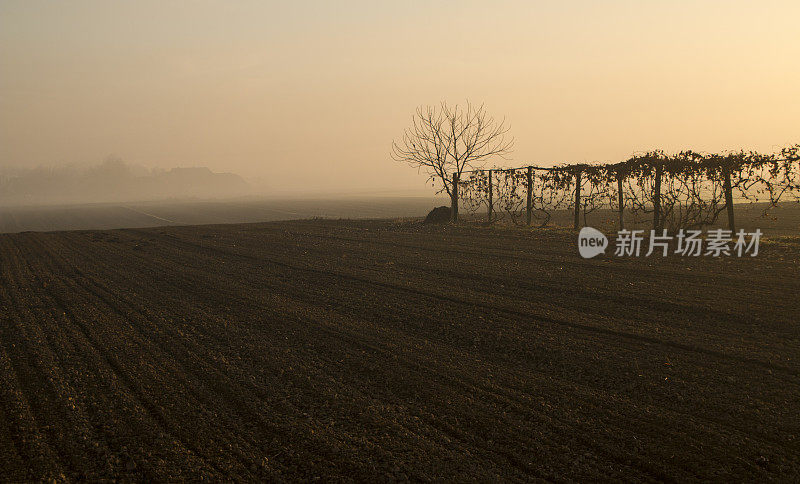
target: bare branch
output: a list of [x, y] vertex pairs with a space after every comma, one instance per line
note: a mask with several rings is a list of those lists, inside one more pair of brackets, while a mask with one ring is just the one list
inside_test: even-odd
[[429, 176], [429, 180], [440, 184], [440, 190], [452, 196], [452, 176], [455, 172], [460, 180], [463, 171], [479, 168], [492, 157], [506, 158], [513, 146], [514, 139], [505, 139], [509, 130], [504, 119], [499, 123], [486, 113], [483, 105], [475, 106], [468, 101], [464, 108], [458, 105], [450, 107], [444, 101], [437, 107], [430, 106], [417, 108], [410, 128], [406, 129], [401, 140], [392, 142], [392, 158], [425, 171]]

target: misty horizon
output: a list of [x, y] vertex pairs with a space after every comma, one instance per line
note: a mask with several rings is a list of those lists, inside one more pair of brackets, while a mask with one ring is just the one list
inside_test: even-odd
[[195, 201], [265, 199], [338, 199], [344, 197], [394, 197], [401, 196], [433, 198], [436, 194], [434, 189], [394, 189], [353, 191], [335, 187], [318, 190], [288, 190], [273, 186], [258, 179], [250, 180], [230, 172], [216, 172], [207, 167], [187, 165], [168, 168], [152, 167], [128, 163], [116, 157], [107, 157], [104, 161], [94, 164], [43, 165], [31, 168], [0, 168], [0, 207], [76, 204], [162, 201]]
[[[426, 175], [390, 160], [391, 141], [401, 134], [418, 106], [469, 101], [484, 103], [494, 116], [506, 119], [517, 142], [505, 166], [622, 161], [634, 153], [656, 149], [718, 152], [743, 149], [766, 152], [795, 143], [800, 106], [794, 101], [800, 54], [793, 21], [800, 13], [797, 2], [772, 2], [770, 9], [746, 2], [683, 3], [678, 5], [580, 2], [573, 4], [509, 1], [488, 5], [477, 2], [440, 2], [422, 9], [416, 4], [375, 4], [367, 2], [287, 4], [263, 3], [199, 4], [192, 7], [148, 1], [119, 5], [89, 1], [57, 5], [34, 2], [3, 2], [0, 6], [0, 104], [0, 170], [95, 163], [112, 153], [132, 164], [163, 169], [191, 166], [238, 174], [263, 193], [291, 194], [433, 192], [425, 183]], [[493, 32], [492, 36], [472, 35], [476, 30]]]

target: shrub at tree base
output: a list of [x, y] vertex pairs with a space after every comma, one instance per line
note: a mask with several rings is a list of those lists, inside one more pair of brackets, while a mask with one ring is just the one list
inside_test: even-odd
[[451, 219], [451, 208], [446, 206], [437, 207], [430, 211], [424, 221], [425, 224], [441, 224], [449, 222]]

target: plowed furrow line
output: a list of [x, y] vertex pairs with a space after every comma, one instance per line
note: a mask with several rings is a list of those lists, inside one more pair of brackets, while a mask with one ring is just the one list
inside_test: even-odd
[[[30, 247], [32, 252], [26, 255], [40, 265], [31, 269], [31, 280], [48, 283], [49, 307], [62, 321], [59, 327], [79, 353], [70, 355], [70, 364], [74, 366], [80, 360], [86, 365], [83, 374], [77, 374], [80, 388], [85, 391], [94, 390], [90, 394], [93, 426], [96, 434], [92, 439], [92, 445], [103, 455], [95, 461], [109, 465], [108, 455], [116, 456], [128, 454], [136, 457], [135, 461], [146, 463], [147, 455], [137, 455], [136, 447], [126, 447], [135, 444], [133, 432], [137, 432], [136, 437], [150, 434], [144, 430], [152, 427], [153, 419], [142, 420], [141, 412], [135, 409], [147, 410], [137, 399], [138, 395], [129, 391], [130, 380], [119, 374], [119, 366], [114, 364], [116, 360], [112, 358], [110, 363], [103, 365], [97, 363], [107, 360], [109, 353], [92, 337], [87, 337], [87, 327], [63, 297], [68, 297], [72, 300], [84, 292], [80, 286], [65, 286], [61, 278], [65, 273], [62, 267], [57, 267], [49, 263], [53, 249], [41, 243], [37, 237], [36, 241], [28, 239], [26, 247]], [[92, 325], [96, 325], [104, 319], [103, 315], [97, 314]], [[168, 438], [160, 440], [170, 442], [174, 440], [169, 434], [161, 432]], [[116, 463], [123, 468], [128, 464], [122, 459]], [[120, 475], [121, 468], [107, 475]], [[186, 448], [181, 448], [177, 455], [186, 454]], [[133, 408], [123, 407], [128, 402], [132, 402]], [[116, 422], [115, 426], [110, 428], [108, 422]], [[76, 399], [75, 404], [86, 403]], [[40, 277], [45, 273], [50, 277]], [[138, 468], [144, 472], [149, 469]], [[103, 452], [104, 448], [111, 452]]]
[[[464, 391], [468, 392], [476, 390], [474, 383], [454, 382], [459, 392], [463, 393]], [[509, 403], [509, 400], [504, 396], [494, 394], [494, 398], [498, 398], [505, 403]], [[618, 458], [620, 463], [624, 463], [628, 462], [628, 458]], [[571, 432], [563, 428], [561, 435], [567, 435]], [[391, 358], [391, 354], [385, 351], [381, 351], [389, 358]], [[421, 367], [416, 365], [412, 365], [416, 369], [418, 374]], [[440, 377], [447, 378], [449, 377], [439, 374]], [[525, 437], [520, 437], [522, 441], [526, 441]], [[484, 388], [483, 388], [483, 392], [490, 393]], [[524, 416], [529, 417], [532, 415], [529, 413]], [[202, 281], [196, 281], [197, 285]], [[570, 424], [564, 422], [565, 426]], [[323, 321], [318, 324], [325, 324]], [[236, 291], [237, 293], [241, 293], [241, 291]], [[543, 414], [539, 414], [540, 418]], [[424, 378], [430, 378], [429, 377], [422, 377]], [[352, 341], [358, 341], [356, 339]], [[406, 369], [412, 369], [411, 367]], [[611, 449], [611, 446], [607, 447]], [[596, 450], [600, 450], [598, 447]]]
[[615, 338], [620, 338], [658, 346], [662, 346], [689, 352], [699, 353], [725, 360], [730, 360], [735, 364], [745, 363], [774, 371], [785, 373], [794, 377], [800, 376], [800, 370], [776, 365], [757, 359], [734, 355], [689, 344], [663, 340], [642, 334], [629, 333], [565, 320], [542, 315], [536, 315], [510, 308], [484, 303], [473, 299], [467, 300], [451, 295], [388, 282], [374, 280], [360, 276], [330, 270], [301, 266], [263, 255], [244, 254], [234, 251], [211, 247], [182, 240], [178, 241], [171, 240], [170, 243], [218, 254], [223, 256], [268, 263], [294, 271], [316, 274], [327, 278], [345, 280], [384, 288], [448, 302], [464, 307], [484, 309], [535, 322], [542, 322]]
[[[577, 304], [581, 312], [600, 313], [619, 322], [631, 306], [663, 309], [664, 317], [658, 317], [661, 324], [667, 327], [675, 325], [674, 318], [667, 316], [681, 309], [685, 315], [699, 311], [712, 316], [717, 323], [714, 330], [732, 335], [730, 341], [738, 341], [741, 330], [752, 331], [754, 338], [763, 333], [766, 324], [773, 331], [784, 333], [790, 332], [788, 322], [754, 319], [758, 312], [751, 312], [745, 317], [734, 311], [720, 310], [716, 308], [735, 307], [740, 299], [747, 296], [747, 290], [753, 286], [742, 285], [742, 277], [717, 271], [699, 274], [695, 272], [692, 280], [687, 280], [686, 271], [678, 271], [670, 266], [659, 267], [647, 280], [652, 292], [658, 293], [660, 288], [671, 287], [675, 280], [680, 280], [683, 294], [692, 294], [691, 287], [708, 294], [711, 287], [715, 292], [707, 297], [717, 303], [712, 307], [706, 305], [698, 307], [695, 299], [688, 297], [682, 301], [672, 297], [668, 304], [661, 299], [643, 297], [643, 293], [649, 292], [641, 287], [630, 291], [621, 291], [619, 285], [608, 285], [608, 273], [611, 268], [618, 268], [620, 277], [635, 275], [636, 282], [642, 280], [640, 266], [634, 271], [628, 263], [596, 266], [598, 276], [593, 292], [602, 292], [603, 301], [617, 301], [618, 305], [610, 309], [607, 304], [581, 306], [581, 300], [586, 300], [585, 287], [576, 294], [574, 285], [567, 280], [562, 284], [539, 288], [535, 294], [513, 293], [510, 289], [498, 291], [500, 295], [508, 296], [518, 303], [530, 298], [537, 299], [538, 294], [547, 294], [537, 307], [552, 305], [559, 311], [567, 310], [574, 314]], [[430, 257], [431, 264], [414, 264], [415, 260], [410, 260], [410, 272], [403, 275], [408, 279], [418, 278], [417, 269], [437, 278], [445, 273], [456, 280], [472, 280], [476, 283], [481, 282], [479, 291], [496, 290], [501, 287], [523, 288], [532, 283], [531, 278], [514, 278], [520, 271], [497, 273], [498, 280], [493, 284], [483, 276], [491, 278], [494, 267], [504, 267], [508, 264], [491, 264], [479, 271], [464, 272], [452, 267], [449, 262], [451, 258], [445, 259]], [[392, 240], [374, 240], [381, 235], [372, 235], [371, 238], [344, 237], [344, 243], [333, 248], [326, 244], [306, 244], [303, 248], [309, 259], [313, 255], [324, 258], [337, 251], [353, 252], [354, 245], [346, 245], [348, 241], [363, 241], [365, 250], [376, 247], [384, 248], [379, 254], [393, 260], [404, 253], [393, 248]], [[260, 247], [268, 243], [271, 251], [279, 247], [286, 247], [289, 252], [281, 252], [282, 259], [298, 256], [290, 251], [298, 246], [293, 237], [306, 235], [301, 229], [314, 230], [306, 226], [298, 224], [297, 230], [293, 230], [290, 237], [274, 237], [267, 241], [257, 240]], [[778, 280], [779, 274], [774, 274], [775, 288], [784, 291], [787, 297], [772, 298], [771, 311], [783, 306], [789, 315], [792, 309], [791, 286], [800, 289], [795, 277]], [[705, 330], [706, 326], [688, 323], [681, 326], [682, 333], [688, 332], [672, 339], [705, 339], [717, 342], [719, 338], [709, 338], [694, 332], [701, 328]], [[252, 252], [255, 241], [251, 242], [254, 234], [243, 231], [235, 242], [238, 247]], [[561, 260], [547, 260], [538, 261], [534, 267], [563, 267]], [[342, 238], [328, 231], [312, 235], [320, 240]], [[215, 242], [231, 244], [230, 237], [221, 238], [226, 232], [219, 232], [220, 237], [215, 237]], [[739, 353], [750, 352], [762, 346], [755, 342], [750, 348], [742, 349]], [[457, 259], [463, 261], [480, 261], [486, 258], [474, 257]], [[634, 319], [629, 318], [632, 330], [641, 327]], [[522, 246], [537, 247], [528, 239], [523, 241]], [[748, 261], [736, 261], [750, 268], [756, 267]], [[653, 330], [649, 327], [629, 332], [643, 332]], [[464, 245], [472, 248], [474, 241], [466, 240]], [[754, 303], [762, 299], [756, 293], [753, 297]], [[443, 285], [447, 286], [452, 279], [444, 278]], [[582, 261], [584, 270], [591, 261]], [[393, 265], [392, 271], [397, 272], [400, 265]], [[419, 250], [425, 250], [424, 246], [414, 245]], [[379, 256], [372, 251], [367, 251], [372, 256]], [[731, 349], [727, 347], [722, 351], [728, 353]], [[732, 321], [740, 323], [731, 326]], [[613, 289], [603, 290], [606, 286]]]
[[[5, 351], [13, 365], [20, 386], [22, 406], [29, 408], [37, 427], [28, 429], [36, 441], [46, 435], [46, 444], [51, 450], [41, 449], [40, 455], [49, 455], [58, 470], [58, 475], [78, 476], [82, 475], [80, 461], [72, 452], [76, 446], [88, 452], [86, 436], [79, 412], [69, 404], [68, 398], [75, 393], [70, 389], [58, 360], [59, 350], [45, 328], [51, 323], [44, 309], [49, 306], [29, 287], [32, 276], [27, 265], [27, 261], [15, 240], [11, 239], [9, 250], [16, 254], [13, 263], [8, 268], [11, 281], [7, 287], [17, 318], [1, 328], [0, 339], [5, 346]], [[24, 306], [21, 301], [28, 301]]]
[[[16, 346], [17, 338], [23, 335], [7, 333], [21, 317], [17, 310], [18, 305], [9, 291], [13, 289], [19, 279], [14, 277], [11, 270], [18, 262], [18, 255], [7, 238], [0, 240], [0, 303], [1, 312], [0, 317], [0, 410], [5, 421], [4, 430], [7, 438], [11, 440], [18, 459], [10, 455], [8, 478], [18, 480], [37, 478], [35, 474], [29, 473], [31, 469], [40, 469], [40, 477], [58, 477], [62, 472], [57, 459], [52, 450], [41, 438], [40, 432], [31, 408], [28, 404], [19, 381], [19, 373], [6, 350], [7, 346]], [[14, 461], [20, 466], [16, 469], [12, 468]]]
[[[245, 380], [241, 380], [245, 386], [254, 396], [259, 398], [263, 401], [268, 401], [273, 400], [272, 396], [265, 393], [263, 389], [249, 383]], [[129, 305], [132, 310], [139, 312], [146, 317], [148, 317], [146, 308], [132, 304], [129, 300], [124, 303]], [[201, 276], [200, 280], [190, 280], [185, 286], [181, 283], [180, 287], [197, 287], [201, 286], [204, 279]], [[134, 277], [132, 280], [121, 281], [120, 283], [130, 288], [136, 288], [136, 278], [140, 283], [142, 279]], [[193, 350], [196, 358], [209, 348], [198, 347]], [[186, 298], [181, 298], [170, 302], [178, 306], [186, 304]], [[92, 284], [104, 291], [110, 293], [107, 288], [97, 281], [93, 280]], [[281, 431], [281, 435], [285, 438], [290, 438], [285, 431]], [[283, 316], [277, 315], [274, 320], [284, 320]], [[241, 409], [242, 401], [238, 399], [235, 402]], [[229, 381], [227, 384], [235, 388], [238, 386]], [[258, 414], [256, 418], [263, 419], [262, 415]], [[161, 296], [162, 298], [167, 295], [162, 292]], [[304, 324], [305, 322], [299, 320], [299, 324]], [[169, 324], [167, 321], [164, 321], [165, 326]], [[80, 271], [76, 269], [76, 273], [81, 274]], [[208, 319], [213, 319], [209, 314]], [[274, 431], [274, 426], [270, 428]], [[96, 294], [102, 298], [102, 295]], [[186, 273], [185, 269], [182, 274]], [[197, 311], [196, 305], [194, 310]], [[326, 364], [325, 368], [329, 368]], [[197, 315], [202, 317], [202, 314]], [[105, 268], [100, 270], [107, 270]], [[125, 312], [121, 310], [119, 312]]]
[[[189, 281], [185, 286], [181, 283], [181, 287], [196, 287], [203, 284], [203, 279], [202, 274], [199, 279]], [[324, 368], [335, 368], [336, 361], [332, 359], [327, 361]], [[241, 294], [246, 294], [250, 292], [250, 288], [247, 288], [247, 291], [242, 291], [238, 290], [234, 293]], [[490, 453], [498, 451], [496, 449], [486, 448]], [[132, 287], [127, 280], [126, 282], [122, 283], [127, 287]], [[181, 274], [188, 274], [188, 269], [187, 267]], [[308, 321], [307, 321], [298, 320], [300, 324], [306, 323], [307, 325]], [[251, 305], [255, 303], [255, 301], [246, 301]], [[459, 390], [463, 390], [463, 388], [457, 387]], [[144, 263], [146, 261], [141, 261]]]
[[[766, 441], [772, 441], [773, 439], [768, 438], [762, 434], [761, 438]], [[745, 432], [744, 430], [737, 427], [731, 427], [732, 429], [736, 429], [741, 432]], [[314, 300], [318, 298], [311, 296], [310, 296], [306, 299], [310, 300]], [[689, 412], [685, 412], [685, 414], [689, 414]], [[241, 272], [242, 275], [245, 272]]]
[[[625, 447], [623, 442], [594, 433], [588, 436], [574, 421], [537, 408], [541, 407], [527, 395], [519, 394], [499, 386], [489, 386], [477, 380], [452, 373], [446, 373], [421, 359], [397, 358], [395, 353], [385, 350], [376, 342], [367, 342], [362, 334], [345, 334], [339, 326], [328, 326], [321, 322], [331, 338], [347, 341], [352, 347], [368, 349], [389, 359], [394, 355], [394, 360], [403, 366], [403, 374], [415, 374], [428, 383], [436, 382], [441, 386], [452, 390], [451, 395], [480, 395], [482, 404], [498, 405], [516, 415], [524, 422], [529, 423], [532, 429], [546, 428], [557, 431], [551, 438], [539, 434], [535, 440], [529, 435], [515, 433], [513, 439], [520, 444], [528, 444], [527, 450], [546, 444], [556, 448], [563, 447], [562, 453], [576, 452], [575, 443], [622, 466], [629, 468], [629, 472], [644, 472], [655, 478], [663, 475], [663, 470], [653, 467], [645, 457], [622, 451]], [[609, 436], [620, 436], [630, 432], [630, 423], [637, 423], [641, 426], [654, 427], [661, 435], [670, 434], [672, 424], [658, 420], [646, 419], [638, 415], [634, 416], [621, 414], [603, 404], [596, 395], [590, 395], [573, 386], [562, 385], [561, 393], [585, 398], [579, 404], [582, 408], [590, 404], [610, 417], [618, 417], [613, 421], [621, 423], [604, 422]], [[472, 440], [457, 428], [436, 419], [422, 415], [428, 423], [456, 440], [469, 442], [490, 453], [500, 453], [509, 459], [510, 454], [492, 446], [486, 446]], [[690, 440], [695, 440], [699, 446], [703, 439], [685, 436]], [[522, 469], [530, 469], [529, 465], [520, 464]], [[478, 402], [472, 402], [473, 408], [481, 406]], [[515, 425], [509, 425], [508, 429], [515, 429]], [[553, 476], [539, 475], [544, 479]], [[411, 406], [416, 402], [405, 402]], [[565, 445], [569, 440], [571, 445]]]
[[[566, 380], [556, 378], [549, 383], [559, 386], [558, 394], [582, 397], [582, 405], [592, 405], [597, 410], [595, 414], [618, 418], [617, 422], [635, 423], [652, 428], [657, 435], [670, 435], [675, 428], [674, 422], [684, 422], [683, 425], [693, 422], [697, 429], [713, 425], [717, 427], [715, 431], [720, 435], [729, 434], [730, 440], [748, 439], [760, 442], [760, 445], [779, 449], [785, 446], [785, 441], [774, 437], [771, 433], [757, 432], [752, 428], [747, 428], [730, 421], [705, 415], [699, 416], [696, 411], [684, 411], [674, 406], [672, 402], [648, 403], [645, 418], [627, 413], [618, 413], [616, 408], [608, 408], [608, 401], [624, 402], [630, 408], [642, 404], [608, 392], [606, 387], [587, 385], [575, 386], [574, 378]], [[488, 387], [473, 379], [464, 379], [464, 393], [471, 393], [477, 386], [488, 392], [495, 393], [502, 398], [511, 399], [523, 406], [530, 405], [530, 400], [519, 398], [525, 395], [516, 389], [492, 386]], [[325, 318], [319, 323], [333, 330], [331, 337], [342, 337], [347, 325], [345, 320], [338, 324], [328, 325], [329, 318]], [[353, 345], [362, 343], [366, 333], [352, 333]], [[706, 448], [713, 439], [701, 436], [687, 438], [695, 440], [699, 444], [704, 441]], [[613, 423], [605, 422], [611, 432], [618, 431], [624, 433], [624, 427], [616, 427]], [[422, 359], [407, 362], [411, 365], [419, 365]], [[376, 347], [370, 347], [376, 351], [383, 351]], [[393, 354], [386, 351], [388, 358]], [[797, 386], [795, 381], [792, 386]]]
[[[99, 374], [92, 369], [96, 362], [91, 356], [90, 346], [75, 333], [73, 325], [51, 294], [58, 285], [53, 283], [52, 268], [41, 264], [43, 258], [31, 250], [32, 244], [26, 244], [24, 256], [28, 266], [27, 281], [41, 292], [40, 300], [47, 303], [51, 317], [44, 321], [52, 320], [54, 324], [43, 326], [50, 331], [50, 335], [56, 343], [52, 345], [54, 355], [59, 355], [55, 368], [69, 377], [62, 395], [65, 405], [71, 406], [79, 419], [82, 436], [80, 444], [87, 448], [87, 459], [101, 467], [106, 466], [104, 471], [106, 475], [113, 475], [108, 456], [119, 454], [121, 448], [117, 445], [108, 445], [112, 441], [101, 436], [108, 436], [107, 430], [103, 424], [105, 420], [97, 417], [97, 413], [111, 407], [114, 402], [108, 400], [105, 393], [109, 390], [106, 386], [98, 392], [89, 391], [95, 389]], [[97, 405], [97, 399], [102, 401]]]
[[[130, 373], [99, 340], [87, 324], [83, 322], [83, 318], [74, 312], [70, 305], [65, 299], [54, 292], [54, 298], [59, 308], [67, 314], [70, 320], [80, 331], [83, 336], [90, 344], [132, 396], [166, 435], [174, 437], [188, 451], [199, 457], [208, 466], [221, 475], [227, 475], [230, 471], [231, 464], [226, 465], [227, 469], [220, 467], [215, 460], [211, 458], [192, 442], [188, 438], [180, 428], [171, 421], [158, 405], [151, 400], [144, 388], [132, 377]], [[66, 285], [67, 290], [75, 294], [86, 294], [87, 291], [97, 298], [97, 294], [90, 291], [88, 285], [72, 283], [69, 278], [61, 277], [61, 282]], [[122, 320], [127, 319], [128, 315], [107, 298], [101, 300]], [[58, 264], [55, 259], [51, 259], [55, 265], [52, 273], [59, 274], [75, 273], [77, 269]], [[41, 253], [52, 257], [54, 252], [41, 245]], [[239, 457], [237, 465], [244, 466], [245, 461]], [[222, 448], [213, 445], [211, 448]], [[146, 339], [146, 334], [141, 336]]]
[[[493, 275], [484, 270], [478, 271], [464, 271], [436, 257], [430, 257], [431, 264], [414, 264], [415, 260], [409, 260], [408, 272], [401, 274], [408, 281], [420, 277], [421, 272], [429, 275], [422, 279], [430, 283], [432, 278], [441, 279], [445, 287], [451, 280], [471, 281], [484, 292], [512, 286], [517, 292], [508, 290], [492, 293], [499, 296], [513, 296], [516, 301], [536, 298], [543, 293], [548, 296], [540, 303], [553, 305], [560, 310], [574, 310], [577, 300], [587, 298], [585, 287], [580, 289], [566, 281], [559, 283], [546, 283], [525, 278], [514, 278], [512, 274], [498, 272]], [[618, 304], [618, 308], [636, 306], [662, 310], [666, 313], [674, 313], [676, 309], [691, 313], [701, 309], [706, 315], [716, 317], [720, 322], [720, 328], [727, 328], [732, 321], [750, 328], [754, 323], [751, 317], [741, 316], [734, 312], [707, 307], [700, 308], [687, 302], [669, 301], [644, 297], [641, 292], [621, 291], [618, 286], [612, 290], [605, 290], [609, 266], [603, 266], [603, 279], [598, 278], [598, 285], [591, 297]], [[708, 291], [709, 286], [715, 288], [720, 298], [744, 297], [740, 278], [730, 278], [731, 285], [723, 285], [724, 275], [715, 273], [696, 277], [698, 290]], [[394, 259], [403, 252], [398, 252], [391, 241], [377, 241], [370, 239], [356, 239], [344, 237], [344, 241], [360, 241], [379, 244], [387, 249], [379, 254], [367, 250], [371, 257]], [[652, 287], [667, 287], [674, 278], [682, 275], [682, 286], [686, 285], [685, 275], [661, 270], [646, 279]], [[308, 245], [303, 248], [309, 253], [303, 257], [312, 260], [323, 260], [330, 257], [331, 247], [327, 245]], [[291, 251], [296, 245], [289, 243], [292, 239], [281, 238], [268, 244], [273, 254], [277, 248], [284, 247]], [[535, 261], [534, 267], [540, 268], [543, 264], [553, 266], [564, 266], [561, 260], [542, 259]], [[337, 240], [341, 237], [324, 234], [313, 234], [317, 238]], [[628, 276], [632, 273], [629, 267], [621, 267], [620, 276]], [[236, 240], [237, 246], [251, 251], [252, 246]], [[354, 246], [342, 244], [339, 250], [353, 252]], [[734, 306], [728, 301], [717, 301], [717, 307]], [[292, 252], [274, 254], [291, 260]], [[478, 257], [466, 257], [460, 260], [482, 260], [479, 254], [471, 254]], [[776, 283], [776, 288], [798, 282], [788, 279], [785, 284]], [[391, 271], [398, 273], [400, 265], [394, 265]], [[418, 250], [431, 253], [421, 246], [413, 246]], [[668, 316], [663, 318], [663, 322], [668, 324], [672, 321]], [[488, 265], [489, 271], [503, 264]], [[293, 232], [292, 235], [308, 235], [301, 232]], [[584, 260], [582, 268], [589, 263]], [[786, 293], [790, 294], [792, 290], [787, 288]], [[263, 241], [259, 241], [259, 245], [265, 245]], [[641, 279], [637, 270], [637, 279]], [[583, 309], [601, 309], [597, 307]]]
[[[476, 244], [475, 234], [442, 239], [440, 235], [421, 233], [419, 237], [425, 237], [427, 245], [399, 242], [395, 239], [391, 240], [381, 240], [375, 235], [363, 238], [335, 235], [329, 232], [321, 233], [293, 230], [290, 237], [277, 237], [280, 242], [292, 241], [297, 237], [307, 237], [322, 240], [335, 240], [343, 242], [338, 249], [353, 250], [353, 243], [386, 247], [386, 253], [398, 253], [397, 248], [402, 248], [420, 251], [445, 253], [453, 255], [445, 260], [480, 260], [484, 259], [515, 260], [526, 262], [539, 267], [543, 265], [556, 266], [571, 266], [582, 269], [589, 265], [597, 265], [595, 261], [576, 260], [573, 256], [574, 247], [572, 239], [564, 238], [565, 250], [552, 250], [537, 243], [542, 239], [519, 238], [518, 244], [510, 243], [508, 247]], [[636, 273], [644, 279], [667, 278], [672, 281], [679, 280], [683, 285], [687, 282], [685, 273], [667, 266], [656, 268], [636, 267]], [[713, 276], [719, 285], [729, 285], [734, 289], [740, 287], [741, 277], [717, 271], [696, 275], [699, 287], [703, 288], [709, 276]], [[249, 240], [253, 240], [257, 246], [264, 243], [253, 234], [246, 232], [238, 232], [236, 238], [232, 237], [230, 232], [221, 231], [220, 234], [230, 240], [235, 240], [237, 244], [246, 247]], [[603, 274], [614, 273], [626, 276], [631, 273], [631, 267], [624, 261], [617, 261], [620, 265], [602, 265]], [[793, 278], [785, 278], [786, 283], [797, 283]], [[504, 240], [508, 237], [504, 234], [496, 238]]]
[[39, 429], [23, 394], [17, 376], [17, 372], [5, 350], [5, 345], [0, 345], [0, 409], [4, 422], [1, 429], [6, 433], [1, 438], [7, 438], [11, 441], [14, 448], [7, 451], [12, 455], [3, 456], [3, 462], [8, 466], [3, 475], [10, 480], [19, 481], [38, 478], [55, 478], [63, 474], [57, 463], [57, 459], [47, 445], [39, 441]]
[[[262, 389], [245, 380], [233, 381], [227, 378], [208, 361], [208, 366], [195, 375], [207, 378], [211, 375], [217, 375], [221, 382], [215, 389], [216, 393], [226, 398], [229, 403], [239, 412], [252, 407], [258, 400], [265, 401], [274, 400], [274, 396], [269, 394]], [[72, 267], [71, 272], [78, 277], [82, 287], [89, 290], [92, 294], [119, 314], [137, 315], [141, 316], [140, 321], [156, 321], [160, 319], [157, 315], [151, 314], [145, 306], [136, 304], [132, 300], [124, 299], [116, 299], [113, 292], [101, 282], [88, 276], [79, 269]], [[258, 423], [263, 431], [268, 431], [271, 436], [280, 436], [282, 440], [291, 440], [293, 435], [267, 422], [263, 413], [257, 411], [254, 406], [245, 420]], [[185, 351], [196, 361], [203, 361], [203, 356], [211, 348], [196, 346]], [[162, 346], [163, 351], [174, 353], [183, 345], [180, 339], [172, 339], [168, 344], [165, 340]], [[162, 337], [156, 332], [141, 335], [159, 344]], [[168, 306], [173, 307], [179, 307], [186, 304], [185, 298], [178, 298]], [[133, 280], [120, 282], [126, 287], [133, 289], [138, 287]], [[170, 322], [161, 318], [160, 329], [170, 328]], [[195, 314], [200, 320], [211, 320], [214, 316], [208, 315], [205, 319], [203, 314]], [[98, 269], [108, 274], [112, 267], [103, 267]], [[167, 293], [152, 296], [164, 298]], [[192, 369], [185, 369], [190, 373], [196, 371]], [[193, 308], [193, 312], [197, 313], [197, 308]]]
[[740, 430], [739, 430], [740, 432], [742, 431]]

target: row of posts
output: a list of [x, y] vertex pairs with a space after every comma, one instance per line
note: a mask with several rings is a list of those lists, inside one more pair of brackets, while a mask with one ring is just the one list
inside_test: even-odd
[[[654, 185], [653, 214], [653, 226], [655, 230], [661, 230], [661, 184], [663, 169], [662, 165], [656, 165]], [[729, 169], [724, 169], [724, 189], [729, 229], [735, 231], [734, 211], [730, 173]], [[574, 175], [575, 179], [574, 224], [575, 229], [580, 228], [581, 200], [581, 180], [582, 170], [575, 170]], [[528, 165], [526, 180], [527, 195], [526, 200], [526, 224], [531, 226], [532, 216], [532, 192], [533, 180], [532, 175], [533, 167]], [[624, 228], [624, 201], [623, 185], [624, 175], [617, 173], [618, 209], [619, 224], [620, 230]], [[452, 191], [451, 206], [452, 218], [453, 222], [458, 222], [458, 188], [459, 178], [457, 173], [452, 174]], [[489, 169], [488, 174], [488, 222], [493, 221], [493, 170]]]

